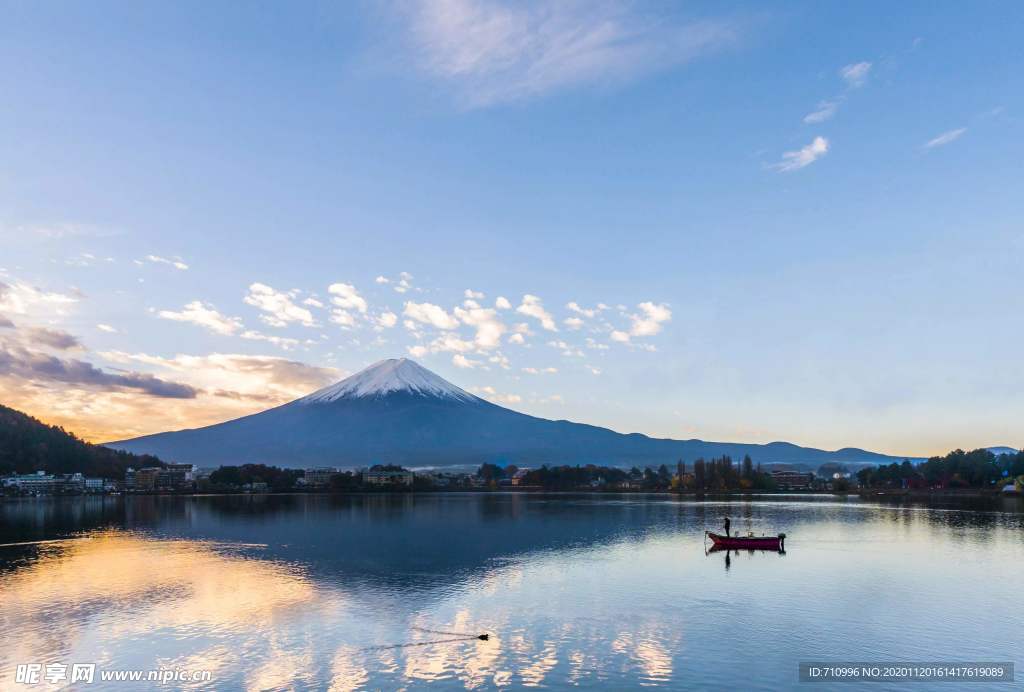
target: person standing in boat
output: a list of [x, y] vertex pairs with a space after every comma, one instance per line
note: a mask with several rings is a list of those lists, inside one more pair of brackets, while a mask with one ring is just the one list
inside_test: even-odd
[[724, 527], [726, 534], [727, 537], [731, 536], [730, 535], [730, 528], [731, 524], [730, 519], [727, 515], [724, 519]]

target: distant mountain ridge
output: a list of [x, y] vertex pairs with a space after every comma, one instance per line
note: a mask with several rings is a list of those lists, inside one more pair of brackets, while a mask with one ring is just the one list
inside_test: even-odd
[[738, 460], [748, 453], [758, 463], [790, 463], [816, 466], [826, 462], [878, 464], [903, 459], [854, 448], [826, 451], [777, 441], [766, 445], [652, 438], [638, 433], [624, 434], [600, 427], [562, 420], [547, 420], [510, 410], [472, 395], [411, 360], [404, 358], [381, 361], [342, 381], [284, 405], [241, 418], [201, 428], [167, 432], [107, 444], [115, 449], [156, 454], [167, 460], [210, 466], [221, 464], [262, 463], [294, 468], [317, 466], [353, 467], [373, 463], [396, 463], [414, 466], [456, 466], [508, 461], [519, 465], [570, 464], [650, 465], [730, 455]]
[[1017, 454], [1019, 450], [1015, 448], [1007, 446], [994, 446], [985, 448], [986, 450], [997, 456], [1005, 454]]

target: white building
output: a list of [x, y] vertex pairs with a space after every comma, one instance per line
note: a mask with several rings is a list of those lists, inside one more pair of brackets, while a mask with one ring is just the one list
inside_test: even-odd
[[304, 475], [305, 486], [313, 487], [323, 487], [329, 485], [331, 477], [339, 472], [337, 468], [311, 468], [305, 470]]
[[363, 472], [363, 481], [365, 484], [382, 486], [387, 485], [399, 485], [410, 486], [413, 484], [414, 476], [413, 472], [405, 470], [395, 471], [390, 471], [378, 469], [368, 469]]

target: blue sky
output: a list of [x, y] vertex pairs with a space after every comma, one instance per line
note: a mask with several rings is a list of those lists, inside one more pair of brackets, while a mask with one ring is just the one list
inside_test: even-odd
[[829, 448], [852, 446], [915, 455], [993, 444], [1024, 446], [1024, 369], [1020, 366], [1024, 99], [1020, 6], [917, 3], [499, 3], [454, 0], [434, 3], [2, 3], [0, 27], [0, 241], [0, 400], [99, 440], [209, 423], [278, 404], [382, 358], [409, 355], [465, 388], [522, 411], [662, 436], [760, 442], [780, 439]]

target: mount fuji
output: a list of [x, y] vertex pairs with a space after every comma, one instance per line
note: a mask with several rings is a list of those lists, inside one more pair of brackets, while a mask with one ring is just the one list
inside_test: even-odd
[[263, 463], [294, 468], [317, 466], [353, 467], [374, 463], [396, 463], [412, 466], [450, 466], [475, 465], [485, 462], [511, 462], [521, 465], [559, 464], [660, 465], [730, 454], [735, 460], [748, 453], [758, 463], [784, 462], [817, 466], [824, 462], [883, 463], [895, 458], [850, 447], [833, 452], [776, 442], [764, 445], [650, 438], [641, 434], [623, 434], [604, 428], [562, 420], [554, 421], [519, 413], [476, 397], [411, 360], [403, 358], [381, 361], [350, 377], [291, 402], [266, 411], [206, 427], [161, 433], [106, 444], [115, 449], [159, 455], [162, 459], [205, 466], [248, 463]]

